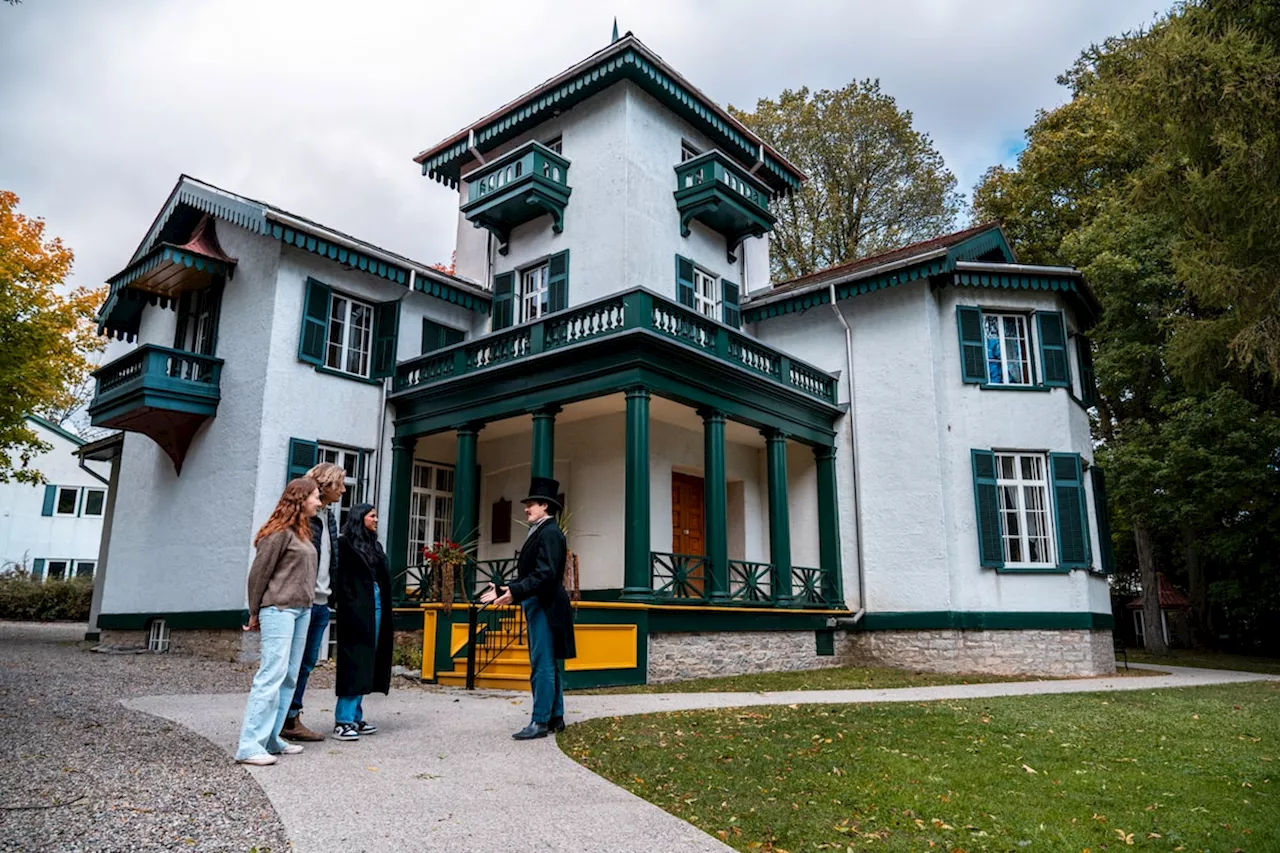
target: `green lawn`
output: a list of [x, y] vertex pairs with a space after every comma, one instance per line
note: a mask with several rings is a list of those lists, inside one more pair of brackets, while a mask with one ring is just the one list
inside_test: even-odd
[[[838, 667], [826, 669], [762, 673], [747, 675], [699, 679], [659, 684], [587, 689], [572, 692], [582, 695], [678, 693], [695, 692], [771, 692], [801, 690], [826, 690], [915, 687], [973, 683], [1008, 682], [1040, 680], [1037, 676], [1009, 676], [978, 674], [942, 674], [889, 668]], [[1162, 674], [1144, 670], [1121, 670], [1116, 675], [1143, 676]]]
[[1275, 674], [1280, 674], [1280, 659], [1268, 657], [1260, 657], [1177, 649], [1164, 656], [1152, 655], [1141, 649], [1127, 651], [1129, 662], [1157, 665], [1197, 667]]
[[1156, 850], [1280, 850], [1280, 682], [1183, 689], [902, 704], [787, 706], [670, 713], [596, 720], [571, 727], [558, 738], [563, 749], [583, 765], [744, 851], [886, 850], [1093, 851], [1138, 848]]

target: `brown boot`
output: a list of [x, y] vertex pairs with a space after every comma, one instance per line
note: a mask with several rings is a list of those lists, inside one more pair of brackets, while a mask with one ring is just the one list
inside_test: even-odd
[[291, 741], [302, 741], [319, 742], [324, 741], [325, 737], [307, 728], [302, 722], [299, 714], [298, 716], [286, 719], [280, 733], [280, 738]]

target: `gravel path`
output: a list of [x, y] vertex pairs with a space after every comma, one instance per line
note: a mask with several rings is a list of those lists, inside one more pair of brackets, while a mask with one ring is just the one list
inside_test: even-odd
[[[92, 653], [83, 638], [84, 625], [27, 625], [0, 622], [0, 722], [6, 735], [0, 742], [0, 851], [249, 851], [278, 853], [290, 848], [284, 827], [260, 786], [249, 773], [212, 744], [175, 723], [122, 707], [119, 700], [155, 694], [247, 693], [255, 665], [218, 663], [182, 655], [111, 655]], [[332, 671], [319, 669], [311, 679], [318, 696], [331, 695]]]

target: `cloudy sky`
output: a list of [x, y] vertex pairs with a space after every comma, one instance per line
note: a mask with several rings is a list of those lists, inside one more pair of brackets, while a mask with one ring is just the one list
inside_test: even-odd
[[411, 156], [607, 44], [614, 17], [718, 103], [745, 107], [790, 87], [830, 88], [874, 76], [934, 141], [966, 193], [990, 164], [1013, 161], [1036, 110], [1060, 104], [1066, 93], [1053, 80], [1089, 43], [1149, 23], [1168, 0], [781, 0], [616, 0], [611, 4], [578, 0], [474, 0], [450, 3], [403, 0], [26, 0], [16, 7], [0, 2], [0, 186], [20, 194], [23, 212], [40, 217], [77, 252], [74, 283], [94, 286], [123, 267], [181, 172], [326, 224], [423, 262], [448, 261], [456, 232], [457, 196], [421, 175]]

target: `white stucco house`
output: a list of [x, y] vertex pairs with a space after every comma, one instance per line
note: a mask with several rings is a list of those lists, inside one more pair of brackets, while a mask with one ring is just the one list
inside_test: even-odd
[[[1112, 670], [1109, 545], [1102, 474], [1092, 463], [1088, 413], [1093, 391], [1087, 332], [1100, 307], [1077, 270], [1018, 265], [997, 225], [985, 225], [783, 283], [769, 282], [770, 207], [806, 177], [630, 34], [417, 155], [422, 173], [459, 197], [456, 268], [450, 275], [277, 208], [183, 176], [112, 287], [99, 319], [103, 333], [140, 342], [135, 352], [99, 370], [93, 422], [125, 430], [98, 625], [106, 635], [141, 631], [162, 618], [178, 645], [239, 644], [250, 542], [288, 478], [327, 458], [348, 470], [347, 502], [376, 501], [397, 582], [402, 623], [424, 627], [424, 675], [447, 680], [469, 644], [465, 607], [443, 608], [421, 581], [422, 548], [448, 536], [475, 544], [455, 598], [511, 571], [521, 532], [513, 521], [532, 474], [561, 481], [579, 573], [579, 658], [568, 665], [568, 684], [582, 686], [870, 660], [934, 669], [1093, 674]], [[517, 661], [493, 666], [491, 683], [520, 683]]]
[[[100, 463], [81, 462], [76, 453], [86, 442], [78, 436], [39, 416], [27, 416], [26, 425], [51, 448], [29, 459], [28, 466], [41, 472], [46, 482], [40, 486], [13, 481], [0, 484], [0, 571], [24, 570], [40, 581], [94, 576], [97, 568], [104, 516], [109, 498], [106, 466]], [[14, 458], [15, 468], [22, 463]]]

